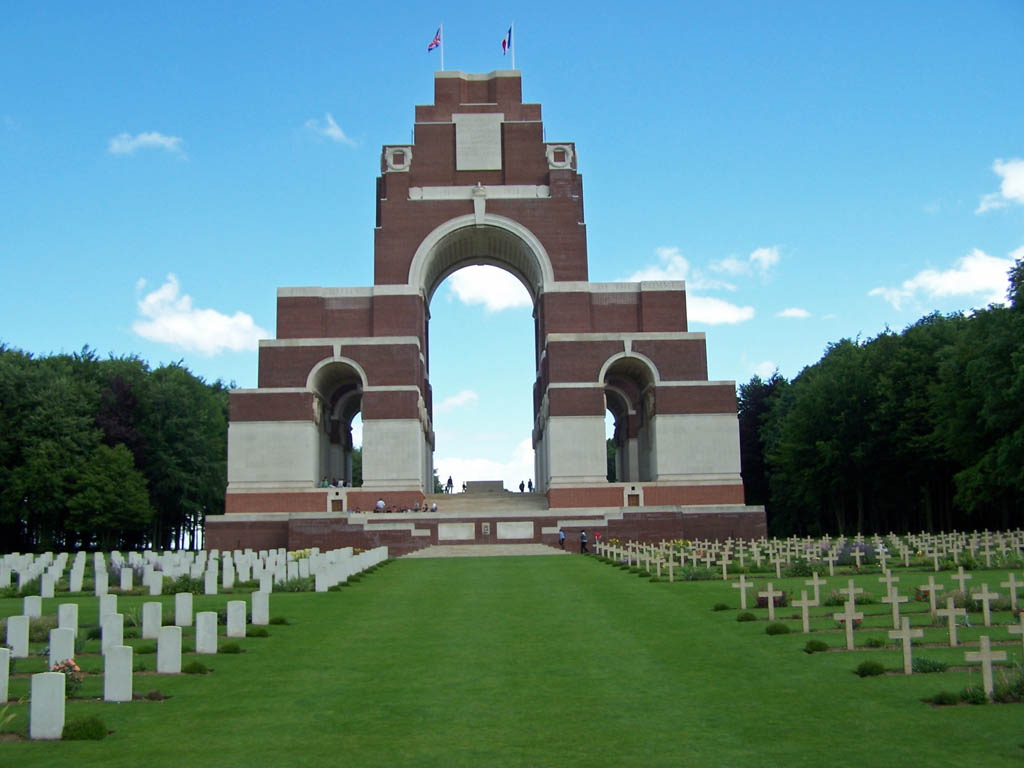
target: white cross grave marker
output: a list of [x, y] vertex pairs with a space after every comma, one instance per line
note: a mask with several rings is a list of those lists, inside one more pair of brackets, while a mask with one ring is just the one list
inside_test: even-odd
[[924, 636], [924, 629], [911, 629], [909, 617], [902, 617], [902, 627], [899, 629], [890, 630], [887, 635], [892, 639], [900, 639], [902, 642], [904, 669], [904, 674], [908, 675], [912, 674], [912, 657], [911, 642], [912, 638], [919, 638]]
[[980, 662], [982, 666], [983, 685], [986, 696], [992, 698], [994, 688], [992, 674], [992, 661], [1005, 661], [1007, 657], [1006, 651], [992, 651], [990, 645], [990, 637], [982, 635], [980, 639], [980, 650], [976, 652], [965, 652], [965, 658], [966, 662]]
[[957, 616], [967, 616], [967, 611], [963, 608], [956, 608], [954, 602], [954, 598], [948, 596], [947, 601], [947, 608], [935, 610], [937, 616], [947, 618], [950, 647], [957, 647]]

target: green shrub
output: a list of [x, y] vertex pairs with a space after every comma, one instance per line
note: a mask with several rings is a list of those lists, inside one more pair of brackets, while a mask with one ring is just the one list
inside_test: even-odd
[[50, 631], [58, 627], [58, 620], [56, 616], [41, 616], [43, 617], [31, 618], [29, 624], [29, 638], [30, 642], [41, 642], [48, 643]]
[[123, 631], [123, 639], [135, 639], [139, 638], [141, 634], [139, 629], [136, 627], [126, 627]]
[[981, 685], [974, 685], [963, 689], [960, 694], [960, 699], [968, 704], [981, 705], [988, 703], [988, 699]]
[[885, 648], [885, 641], [881, 638], [876, 637], [872, 637], [867, 639], [864, 643], [864, 647], [875, 648]]
[[715, 569], [699, 566], [688, 566], [690, 565], [679, 568], [675, 572], [675, 579], [683, 581], [694, 581], [717, 580], [721, 579], [721, 573]]
[[103, 740], [107, 735], [107, 729], [104, 721], [97, 716], [89, 716], [70, 720], [65, 723], [62, 735], [62, 740]]
[[797, 560], [785, 568], [782, 572], [785, 577], [811, 577], [813, 573], [813, 567], [809, 561], [805, 560]]
[[182, 672], [188, 674], [200, 674], [205, 675], [211, 670], [199, 661], [192, 661], [182, 666]]
[[190, 593], [194, 595], [201, 595], [205, 594], [205, 581], [202, 579], [190, 578], [188, 574], [183, 574], [177, 578], [164, 584], [163, 589], [163, 594]]
[[804, 648], [804, 652], [810, 654], [827, 651], [830, 647], [825, 641], [814, 639], [808, 640]]
[[779, 622], [774, 622], [767, 625], [765, 629], [766, 634], [774, 635], [790, 634], [790, 628], [786, 624]]
[[274, 625], [287, 625], [291, 623], [286, 617], [282, 616], [275, 616], [269, 618], [269, 624]]
[[148, 665], [143, 661], [137, 661], [133, 666], [133, 672], [141, 672], [148, 671]]
[[723, 611], [731, 609], [727, 604], [720, 602], [715, 603], [712, 609], [714, 611]]
[[930, 703], [937, 706], [953, 706], [960, 703], [960, 697], [957, 693], [951, 692], [940, 692], [925, 700]]
[[221, 644], [218, 650], [220, 653], [229, 654], [239, 654], [242, 650], [240, 646], [237, 642], [230, 641]]
[[948, 663], [923, 657], [914, 657], [912, 660], [912, 671], [916, 673], [925, 673], [944, 672], [948, 667]]
[[91, 640], [100, 640], [102, 637], [102, 630], [98, 625], [93, 627], [89, 627], [86, 631], [86, 639]]
[[649, 578], [651, 577], [651, 573], [649, 571], [645, 570], [638, 570], [637, 575], [641, 578]]
[[250, 625], [246, 627], [246, 637], [254, 637], [265, 638], [269, 636], [269, 632], [265, 627]]
[[143, 696], [146, 700], [153, 701], [161, 701], [166, 698], [161, 691], [157, 690], [150, 690]]
[[651, 576], [649, 579], [650, 582], [661, 582], [662, 580], [660, 577], [656, 576]]
[[[312, 591], [314, 586], [314, 577], [307, 577], [305, 578], [296, 578], [285, 581], [280, 584], [275, 584], [274, 589], [275, 592], [301, 592]], [[358, 580], [359, 575], [349, 578], [349, 581]]]
[[737, 622], [743, 622], [756, 621], [756, 617], [753, 613], [747, 612], [742, 612], [737, 615]]
[[855, 670], [856, 674], [861, 677], [878, 676], [884, 674], [885, 668], [880, 662], [867, 660], [860, 663]]

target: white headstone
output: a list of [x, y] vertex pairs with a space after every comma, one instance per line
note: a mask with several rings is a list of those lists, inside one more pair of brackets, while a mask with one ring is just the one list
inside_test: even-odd
[[104, 701], [123, 702], [132, 701], [133, 687], [133, 650], [131, 646], [118, 645], [109, 649], [104, 659]]
[[154, 571], [151, 575], [149, 581], [149, 592], [150, 596], [158, 596], [162, 594], [163, 582], [164, 574], [159, 571]]
[[111, 594], [104, 594], [99, 597], [99, 616], [101, 624], [103, 619], [107, 615], [112, 615], [118, 613], [117, 604], [117, 595]]
[[251, 594], [251, 623], [254, 625], [267, 625], [269, 622], [269, 593], [262, 590]]
[[247, 606], [245, 601], [229, 601], [227, 604], [227, 619], [226, 636], [234, 638], [246, 637], [246, 620]]
[[196, 620], [195, 649], [197, 654], [217, 654], [217, 613], [208, 611], [196, 613]]
[[259, 576], [260, 586], [260, 592], [269, 593], [273, 591], [273, 575], [269, 573], [264, 573]]
[[176, 626], [164, 626], [160, 628], [157, 646], [157, 672], [163, 674], [179, 674], [181, 670], [181, 628]]
[[44, 598], [53, 598], [54, 594], [55, 582], [56, 580], [54, 576], [50, 574], [42, 574], [40, 583], [41, 597]]
[[204, 593], [207, 595], [216, 595], [218, 592], [218, 575], [215, 565], [206, 571], [204, 579]]
[[6, 645], [11, 646], [11, 658], [27, 658], [29, 646], [29, 626], [30, 620], [28, 616], [22, 615], [7, 616]]
[[32, 596], [25, 596], [23, 599], [23, 615], [27, 616], [30, 618], [38, 618], [42, 616], [42, 600], [41, 596], [36, 595]]
[[58, 605], [58, 627], [72, 629], [77, 637], [78, 627], [78, 604], [74, 603], [66, 603]]
[[4, 647], [0, 647], [0, 704], [5, 704], [8, 699], [9, 675], [11, 654], [10, 649]]
[[142, 607], [142, 637], [146, 639], [159, 638], [162, 621], [162, 604], [158, 602], [145, 602]]
[[120, 572], [120, 589], [123, 591], [130, 591], [133, 589], [134, 571], [131, 567], [123, 567]]
[[63, 661], [75, 658], [75, 632], [71, 629], [66, 629], [56, 628], [49, 631], [49, 666], [51, 669], [57, 664]]
[[95, 596], [99, 596], [107, 594], [108, 588], [108, 574], [103, 566], [95, 571], [94, 592]]
[[70, 574], [69, 583], [69, 592], [74, 593], [82, 592], [82, 584], [84, 577], [84, 570], [76, 567], [73, 567]]
[[124, 618], [123, 614], [109, 614], [104, 616], [101, 622], [101, 630], [102, 634], [101, 647], [102, 654], [106, 655], [110, 648], [114, 646], [123, 644], [123, 624]]
[[184, 627], [192, 625], [193, 606], [193, 595], [190, 593], [177, 593], [175, 596], [175, 625]]
[[58, 672], [46, 672], [32, 675], [31, 682], [30, 720], [29, 727], [30, 738], [34, 740], [61, 740], [65, 719], [65, 674]]

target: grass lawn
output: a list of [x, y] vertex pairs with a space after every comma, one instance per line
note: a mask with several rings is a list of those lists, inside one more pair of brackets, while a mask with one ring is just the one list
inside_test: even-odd
[[[737, 623], [735, 610], [711, 611], [717, 601], [739, 606], [738, 591], [724, 582], [654, 583], [585, 557], [398, 559], [339, 592], [273, 594], [270, 615], [288, 617], [290, 626], [269, 626], [270, 637], [240, 640], [244, 654], [200, 657], [214, 672], [205, 676], [136, 674], [135, 691], [158, 689], [171, 698], [161, 702], [68, 701], [67, 718], [99, 713], [114, 733], [100, 742], [0, 742], [0, 766], [209, 765], [213, 766], [458, 765], [820, 766], [824, 764], [911, 765], [1003, 765], [1024, 763], [1024, 707], [1017, 705], [931, 707], [919, 699], [981, 680], [978, 670], [859, 678], [851, 670], [867, 658], [901, 669], [901, 654], [892, 648], [806, 654], [796, 608], [777, 609], [795, 633], [768, 637], [764, 621]], [[856, 633], [858, 643], [891, 627], [888, 605], [865, 605], [867, 628]], [[963, 666], [963, 650], [920, 648], [915, 652]], [[79, 597], [81, 626], [96, 623], [97, 600]], [[232, 596], [195, 597], [195, 610], [221, 609]], [[102, 679], [88, 676], [80, 695], [102, 696]], [[43, 671], [45, 659], [18, 660], [15, 672]], [[980, 571], [971, 586], [987, 580], [994, 591], [1006, 574]], [[900, 574], [903, 594], [928, 577], [923, 573]], [[816, 608], [814, 626], [832, 629], [831, 608]], [[2, 599], [0, 616], [21, 613], [21, 600]], [[28, 694], [28, 678], [11, 679], [11, 698]], [[803, 579], [772, 580], [776, 586], [799, 593]], [[880, 596], [875, 576], [859, 576], [857, 584]], [[27, 705], [16, 705], [17, 720], [7, 729], [26, 727]], [[844, 645], [842, 632], [815, 634], [833, 646]], [[121, 612], [152, 598], [121, 597]], [[928, 629], [924, 642], [944, 642], [945, 630]], [[80, 656], [83, 669], [100, 668], [99, 657]], [[155, 655], [136, 653], [134, 660], [155, 668]], [[44, 600], [44, 614], [55, 614], [59, 599]], [[1021, 661], [1020, 642], [1007, 649], [1011, 661]], [[974, 641], [982, 631], [961, 629], [961, 640]], [[1008, 639], [1005, 626], [987, 631], [996, 639]], [[845, 585], [846, 577], [836, 577], [823, 592]], [[927, 604], [907, 603], [907, 611], [927, 611]]]

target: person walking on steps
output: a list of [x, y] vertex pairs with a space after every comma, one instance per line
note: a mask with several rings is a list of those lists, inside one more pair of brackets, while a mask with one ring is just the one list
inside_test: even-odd
[[560, 528], [559, 533], [559, 541], [560, 547], [563, 551], [565, 548], [565, 538], [566, 538], [564, 530]]
[[585, 530], [581, 530], [580, 537], [580, 554], [588, 553], [587, 544], [587, 535]]

